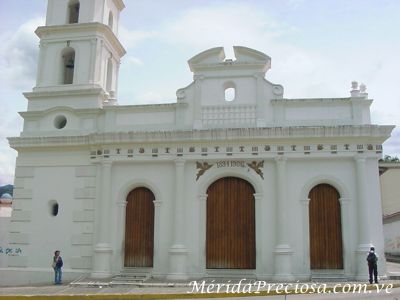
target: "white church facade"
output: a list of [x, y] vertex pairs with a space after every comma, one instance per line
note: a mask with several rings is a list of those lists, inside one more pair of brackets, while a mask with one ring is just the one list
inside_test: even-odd
[[[384, 248], [378, 167], [383, 142], [390, 136], [393, 126], [372, 125], [370, 119], [370, 100], [364, 86], [354, 82], [348, 98], [286, 99], [283, 86], [267, 81], [264, 76], [271, 66], [271, 58], [258, 51], [244, 47], [234, 47], [235, 60], [225, 60], [224, 48], [213, 48], [196, 55], [188, 61], [194, 80], [190, 85], [178, 90], [176, 103], [152, 105], [118, 105], [117, 96], [118, 67], [125, 50], [117, 38], [119, 15], [124, 7], [122, 0], [49, 0], [46, 25], [35, 30], [41, 41], [36, 87], [24, 96], [28, 99], [27, 111], [21, 113], [25, 124], [20, 136], [9, 138], [10, 146], [17, 150], [13, 207], [9, 233], [9, 244], [21, 251], [7, 257], [7, 267], [0, 269], [0, 284], [36, 282], [49, 282], [52, 277], [51, 260], [54, 250], [60, 250], [64, 261], [64, 279], [72, 280], [83, 275], [99, 278], [111, 277], [125, 272], [143, 274], [167, 280], [185, 280], [194, 278], [227, 277], [254, 278], [273, 281], [307, 280], [324, 277], [363, 280], [367, 279], [366, 253], [372, 243], [381, 254]], [[381, 277], [386, 273], [383, 258], [379, 265]]]

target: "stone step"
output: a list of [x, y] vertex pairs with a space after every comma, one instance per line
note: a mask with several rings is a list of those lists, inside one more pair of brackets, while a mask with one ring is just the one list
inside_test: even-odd
[[139, 284], [144, 282], [147, 280], [151, 277], [151, 273], [147, 270], [130, 269], [126, 269], [116, 276], [112, 277], [111, 284], [115, 285], [116, 284]]
[[400, 272], [393, 272], [389, 273], [388, 271], [388, 279], [393, 280], [400, 280]]
[[120, 274], [136, 274], [141, 275], [139, 274], [146, 275], [152, 272], [152, 268], [124, 268], [121, 272]]
[[327, 271], [322, 271], [318, 272], [313, 272], [311, 275], [311, 280], [315, 282], [338, 282], [347, 281], [347, 279], [343, 272]]
[[111, 280], [112, 283], [118, 282], [119, 283], [123, 282], [130, 283], [142, 283], [147, 280], [147, 278], [143, 278], [123, 277], [116, 277]]

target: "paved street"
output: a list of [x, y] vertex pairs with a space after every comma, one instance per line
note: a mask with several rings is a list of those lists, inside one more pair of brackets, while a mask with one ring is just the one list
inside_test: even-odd
[[[164, 283], [153, 283], [154, 286], [146, 286], [140, 287], [131, 285], [110, 287], [105, 284], [104, 286], [97, 285], [92, 287], [84, 286], [72, 286], [68, 284], [57, 286], [51, 284], [17, 287], [0, 287], [0, 298], [10, 299], [9, 296], [21, 296], [21, 298], [11, 298], [14, 299], [23, 299], [27, 296], [44, 296], [39, 298], [36, 297], [32, 299], [45, 299], [49, 295], [53, 299], [67, 299], [68, 294], [77, 296], [71, 299], [111, 299], [115, 300], [120, 299], [184, 299], [199, 298], [206, 299], [225, 298], [227, 294], [212, 294], [207, 298], [207, 294], [187, 294], [193, 289], [188, 286], [168, 286]], [[252, 294], [248, 297], [232, 297], [229, 299], [271, 299], [284, 300], [321, 299], [381, 299], [400, 300], [400, 280], [382, 280], [386, 287], [390, 282], [394, 287], [390, 293], [386, 293], [384, 288], [377, 294], [375, 285], [368, 286], [368, 290], [363, 293], [350, 293], [352, 292], [333, 294], [318, 294], [292, 295], [261, 296], [256, 294]], [[400, 264], [387, 263], [388, 271], [392, 274], [400, 274]], [[327, 287], [332, 287], [336, 284], [340, 284], [344, 288], [353, 284], [348, 282], [337, 282], [335, 283], [326, 283]], [[303, 283], [307, 285], [312, 283]]]
[[[207, 299], [205, 294], [188, 294], [189, 288], [185, 287], [107, 287], [103, 288], [97, 287], [72, 287], [68, 285], [61, 286], [47, 285], [42, 286], [20, 287], [8, 287], [0, 288], [0, 297], [7, 295], [19, 295], [54, 296], [54, 299], [65, 299], [65, 295], [77, 295], [76, 299], [85, 299], [85, 296], [90, 295], [90, 299], [180, 299], [203, 298]], [[384, 289], [378, 294], [375, 290], [367, 290], [366, 293], [354, 293], [322, 294], [291, 295], [265, 296], [258, 296], [255, 293], [248, 297], [234, 297], [230, 299], [293, 299], [295, 300], [308, 299], [386, 299], [395, 300], [400, 299], [400, 283], [398, 280], [390, 294], [387, 294]], [[226, 296], [222, 294], [212, 294], [209, 299], [213, 299]], [[113, 295], [106, 298], [106, 295]]]
[[[373, 293], [365, 295], [366, 294], [341, 294], [329, 295], [325, 294], [303, 295], [289, 295], [261, 297], [245, 297], [229, 298], [232, 300], [243, 300], [247, 299], [254, 300], [258, 299], [279, 300], [304, 300], [302, 299], [313, 300], [338, 299], [346, 299], [371, 300], [375, 299], [390, 300], [400, 300], [400, 289], [398, 288], [392, 291], [394, 292], [390, 294], [381, 294]], [[207, 299], [212, 299], [211, 297]]]

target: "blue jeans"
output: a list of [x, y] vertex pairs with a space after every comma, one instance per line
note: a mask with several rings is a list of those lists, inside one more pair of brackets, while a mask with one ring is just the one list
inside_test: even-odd
[[61, 267], [56, 267], [54, 268], [55, 276], [55, 281], [54, 279], [55, 284], [59, 284], [61, 283], [62, 273]]

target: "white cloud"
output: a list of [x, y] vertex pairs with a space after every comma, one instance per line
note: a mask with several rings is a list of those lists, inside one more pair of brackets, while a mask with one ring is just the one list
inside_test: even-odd
[[245, 4], [231, 4], [217, 5], [187, 10], [180, 17], [173, 21], [165, 24], [163, 29], [160, 33], [162, 38], [176, 45], [181, 45], [202, 50], [212, 47], [219, 46], [246, 45], [257, 45], [264, 44], [288, 30], [292, 30], [278, 23], [270, 18], [264, 13], [256, 10]]
[[2, 41], [0, 45], [0, 80], [6, 85], [20, 89], [24, 89], [31, 88], [34, 83], [36, 75], [38, 49], [38, 43], [39, 39], [33, 33], [37, 27], [44, 24], [44, 18], [35, 18], [28, 21], [21, 25], [16, 32], [8, 33], [4, 34], [0, 37]]
[[392, 133], [392, 137], [385, 142], [383, 146], [384, 152], [385, 156], [386, 155], [396, 156], [400, 158], [400, 128], [395, 128]]
[[152, 104], [167, 103], [171, 103], [172, 101], [167, 98], [168, 97], [162, 95], [159, 93], [151, 91], [149, 91], [138, 95], [136, 98], [135, 104]]
[[134, 47], [144, 40], [152, 38], [157, 36], [157, 32], [153, 31], [131, 30], [128, 29], [122, 25], [120, 25], [119, 32], [119, 39], [126, 49], [132, 48]]
[[334, 84], [333, 77], [339, 73], [334, 71], [321, 77], [321, 71], [340, 69], [318, 52], [302, 48], [281, 40], [288, 35], [291, 35], [299, 30], [291, 25], [280, 23], [268, 16], [266, 12], [257, 9], [256, 7], [244, 4], [225, 4], [193, 9], [184, 12], [181, 17], [166, 24], [160, 33], [160, 37], [169, 43], [183, 47], [190, 48], [194, 55], [211, 47], [224, 46], [227, 58], [233, 58], [233, 45], [245, 46], [259, 50], [272, 57], [272, 69], [266, 77], [276, 83], [291, 83], [287, 87], [285, 97], [300, 97], [337, 96], [341, 93], [330, 86]]
[[13, 117], [7, 118], [0, 118], [0, 185], [9, 184], [13, 182], [14, 178], [15, 163], [16, 151], [10, 148], [7, 137], [19, 135], [19, 131], [22, 126], [22, 119], [9, 109], [6, 103], [2, 108], [5, 116], [13, 114]]
[[300, 7], [304, 4], [304, 0], [288, 0], [287, 2], [287, 6], [291, 8], [292, 9], [296, 9]]
[[122, 60], [121, 65], [124, 66], [130, 67], [135, 66], [143, 66], [144, 64], [140, 59], [133, 56], [125, 56], [127, 57], [123, 57]]
[[[259, 10], [256, 6], [243, 3], [236, 4], [224, 3], [224, 5], [215, 5], [187, 10], [174, 20], [165, 23], [159, 34], [159, 38], [178, 47], [184, 47], [192, 51], [194, 55], [211, 47], [224, 46], [227, 57], [233, 57], [231, 45], [241, 45], [257, 49], [272, 57], [272, 68], [267, 74], [267, 79], [275, 83], [283, 84], [285, 88], [285, 97], [291, 98], [322, 97], [349, 97], [350, 81], [355, 80], [367, 83], [371, 97], [378, 98], [371, 110], [390, 111], [392, 116], [388, 119], [383, 118], [382, 122], [394, 122], [400, 119], [400, 96], [395, 92], [400, 64], [396, 54], [399, 49], [391, 44], [387, 45], [374, 44], [362, 49], [355, 44], [349, 44], [345, 41], [336, 40], [330, 48], [313, 48], [306, 43], [300, 44], [296, 42], [294, 33], [301, 32], [301, 28], [295, 28], [290, 24], [285, 24], [271, 18], [266, 10]], [[303, 0], [289, 0], [286, 4], [292, 7], [297, 7], [303, 5]]]

